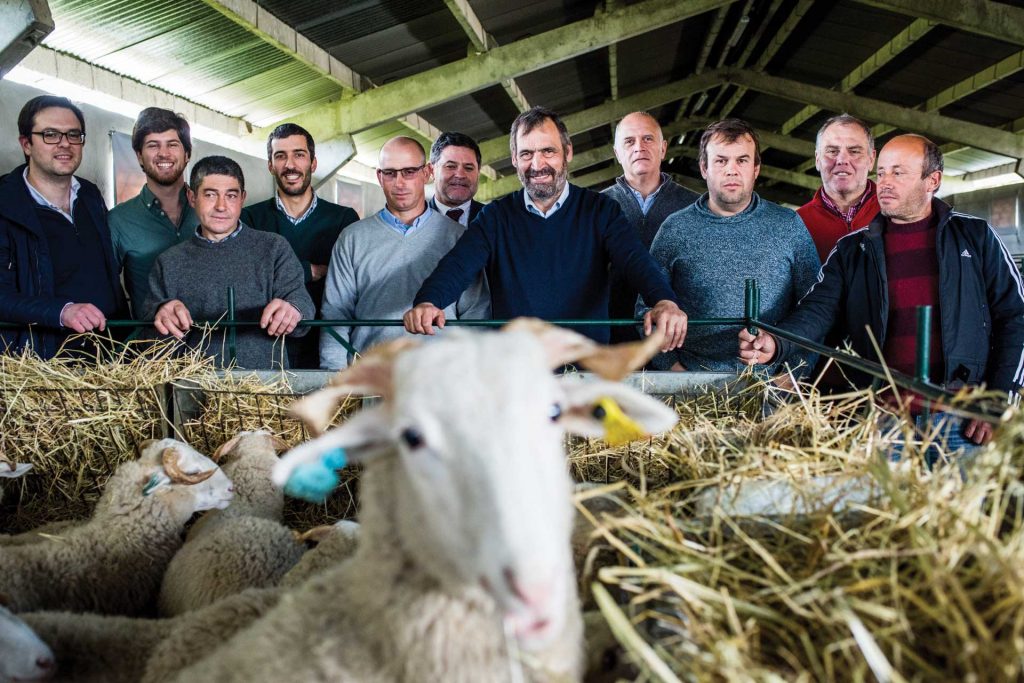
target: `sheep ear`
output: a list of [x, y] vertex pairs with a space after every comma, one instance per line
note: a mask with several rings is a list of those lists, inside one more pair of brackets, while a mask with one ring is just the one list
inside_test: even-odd
[[317, 463], [340, 448], [347, 451], [345, 458], [348, 463], [364, 462], [380, 452], [391, 440], [389, 431], [390, 419], [390, 411], [386, 404], [360, 410], [340, 426], [331, 429], [319, 437], [303, 443], [285, 453], [273, 468], [272, 479], [278, 487], [284, 488], [297, 467], [307, 463]]
[[222, 458], [223, 458], [234, 449], [242, 437], [242, 434], [237, 434], [228, 441], [219, 446], [210, 457], [214, 462], [219, 464]]
[[525, 332], [534, 335], [541, 343], [547, 356], [549, 367], [555, 369], [574, 362], [583, 356], [591, 353], [598, 345], [588, 338], [565, 328], [553, 325], [538, 319], [524, 317], [515, 319], [501, 328], [505, 332]]
[[592, 351], [578, 359], [580, 365], [605, 379], [617, 382], [621, 380], [630, 373], [642, 367], [654, 356], [659, 352], [664, 340], [664, 332], [659, 328], [655, 328], [652, 334], [640, 341], [606, 346], [596, 345]]
[[622, 383], [599, 380], [587, 381], [574, 377], [566, 377], [559, 380], [567, 398], [567, 404], [563, 409], [559, 422], [566, 431], [582, 436], [603, 438], [611, 442], [619, 443], [663, 432], [672, 428], [678, 420], [676, 412], [662, 402]]
[[351, 366], [337, 373], [325, 388], [307, 395], [291, 405], [290, 412], [304, 422], [312, 434], [319, 435], [323, 433], [339, 406], [350, 396], [380, 396], [389, 399], [393, 394], [393, 370], [395, 359], [402, 353], [419, 345], [419, 340], [400, 338], [374, 347]]
[[148, 496], [160, 489], [168, 487], [171, 483], [170, 479], [166, 474], [161, 471], [158, 471], [153, 473], [147, 481], [142, 490], [143, 496]]

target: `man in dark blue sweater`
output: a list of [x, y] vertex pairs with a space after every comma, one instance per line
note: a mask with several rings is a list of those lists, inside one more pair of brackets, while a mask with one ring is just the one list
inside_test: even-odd
[[124, 314], [125, 303], [112, 250], [105, 203], [96, 185], [73, 176], [81, 162], [85, 138], [85, 123], [81, 110], [65, 98], [43, 94], [27, 102], [18, 117], [19, 141], [27, 163], [0, 179], [0, 261], [5, 267], [0, 269], [0, 320], [24, 324], [26, 328], [0, 332], [0, 349], [18, 353], [27, 346], [44, 358], [53, 357], [68, 333], [105, 330], [106, 319]]
[[[408, 332], [433, 335], [433, 326], [444, 327], [443, 308], [455, 300], [483, 268], [491, 290], [493, 316], [500, 319], [526, 315], [547, 319], [606, 319], [608, 314], [610, 263], [653, 307], [644, 318], [645, 333], [650, 334], [654, 325], [666, 332], [663, 351], [681, 347], [686, 331], [686, 316], [676, 303], [675, 294], [613, 198], [567, 184], [568, 165], [573, 152], [566, 126], [553, 111], [536, 106], [517, 117], [511, 128], [511, 151], [523, 189], [487, 205], [421, 287], [404, 319]], [[586, 326], [579, 331], [604, 344], [609, 338], [608, 326]]]

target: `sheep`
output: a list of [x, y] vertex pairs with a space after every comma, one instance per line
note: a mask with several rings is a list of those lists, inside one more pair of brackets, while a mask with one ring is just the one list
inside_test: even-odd
[[220, 447], [213, 457], [216, 461], [223, 455], [222, 468], [234, 485], [235, 497], [227, 508], [206, 513], [191, 529], [184, 544], [171, 561], [164, 576], [158, 601], [161, 615], [174, 616], [211, 604], [224, 597], [252, 587], [272, 587], [298, 562], [306, 547], [297, 541], [292, 531], [280, 523], [283, 507], [283, 493], [270, 479], [272, 467], [278, 462], [277, 452], [288, 448], [284, 442], [266, 432], [242, 432]]
[[24, 622], [5, 608], [0, 605], [0, 683], [42, 681], [50, 678], [56, 670], [54, 654], [44, 641]]
[[[382, 396], [381, 404], [364, 409], [340, 426], [288, 452], [274, 470], [274, 481], [300, 491], [302, 468], [342, 463], [336, 448], [346, 448], [348, 459], [365, 465], [361, 480], [360, 540], [354, 556], [285, 594], [274, 609], [205, 658], [181, 672], [175, 681], [440, 681], [579, 680], [582, 664], [582, 627], [569, 542], [573, 510], [563, 444], [565, 431], [590, 436], [604, 436], [614, 418], [634, 435], [671, 428], [676, 413], [656, 400], [616, 382], [558, 378], [550, 371], [574, 360], [617, 379], [655, 352], [661, 339], [617, 347], [599, 347], [579, 334], [533, 321], [517, 321], [500, 333], [454, 334], [419, 346], [406, 340], [384, 344], [338, 375], [330, 387], [298, 401], [294, 409], [317, 434], [338, 401], [350, 393]], [[324, 494], [323, 479], [306, 477], [307, 491]]]
[[0, 546], [0, 591], [9, 595], [12, 612], [49, 609], [132, 615], [143, 611], [155, 598], [164, 569], [181, 544], [184, 525], [195, 511], [227, 507], [233, 492], [230, 481], [213, 461], [177, 440], [164, 439], [143, 443], [139, 460], [122, 463], [110, 478], [90, 520], [47, 542], [16, 546]]
[[317, 545], [306, 552], [295, 566], [285, 574], [279, 585], [287, 588], [299, 586], [310, 578], [352, 556], [356, 550], [359, 534], [359, 524], [349, 520], [341, 520], [332, 525], [324, 527], [317, 527], [299, 537], [305, 540], [317, 540]]

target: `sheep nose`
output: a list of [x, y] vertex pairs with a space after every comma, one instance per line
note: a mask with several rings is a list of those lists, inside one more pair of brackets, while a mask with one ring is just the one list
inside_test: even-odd
[[549, 582], [538, 582], [527, 584], [523, 583], [512, 568], [506, 566], [503, 570], [503, 576], [510, 591], [527, 606], [536, 608], [545, 604], [551, 595], [551, 586]]
[[229, 485], [227, 488], [227, 492], [232, 493], [234, 492], [234, 488], [233, 485]]
[[37, 668], [45, 672], [49, 672], [55, 668], [55, 662], [53, 657], [42, 656], [37, 659], [35, 663]]

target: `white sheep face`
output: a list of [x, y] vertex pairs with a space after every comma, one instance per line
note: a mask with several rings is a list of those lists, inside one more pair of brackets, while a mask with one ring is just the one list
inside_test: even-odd
[[674, 411], [642, 393], [615, 382], [556, 377], [551, 371], [572, 348], [588, 349], [593, 343], [569, 331], [550, 327], [537, 334], [526, 331], [474, 334], [455, 332], [438, 341], [370, 359], [340, 374], [333, 386], [307, 398], [298, 412], [306, 419], [329, 412], [332, 397], [354, 390], [388, 396], [382, 405], [362, 411], [342, 425], [290, 451], [275, 468], [274, 480], [283, 486], [296, 466], [316, 459], [334, 447], [348, 448], [351, 460], [367, 462], [376, 457], [399, 458], [392, 485], [399, 542], [428, 573], [453, 590], [479, 585], [490, 593], [525, 647], [539, 647], [561, 631], [574, 578], [570, 549], [572, 487], [563, 448], [565, 431], [593, 436], [603, 434], [602, 424], [592, 413], [598, 398], [609, 397], [651, 434], [671, 427], [676, 418]]
[[[193, 511], [203, 511], [211, 509], [225, 509], [233, 498], [233, 486], [228, 478], [213, 460], [197, 451], [187, 444], [171, 438], [166, 438], [149, 443], [143, 450], [139, 459], [159, 467], [144, 490], [147, 495], [153, 495], [172, 488], [188, 491], [193, 503]], [[164, 464], [163, 455], [167, 449], [173, 449], [176, 455], [177, 468], [186, 475], [194, 476], [213, 470], [213, 475], [197, 483], [188, 483], [176, 481]]]
[[0, 606], [0, 683], [6, 683], [16, 681], [43, 681], [52, 677], [56, 670], [54, 655], [48, 646], [22, 621], [4, 608]]

